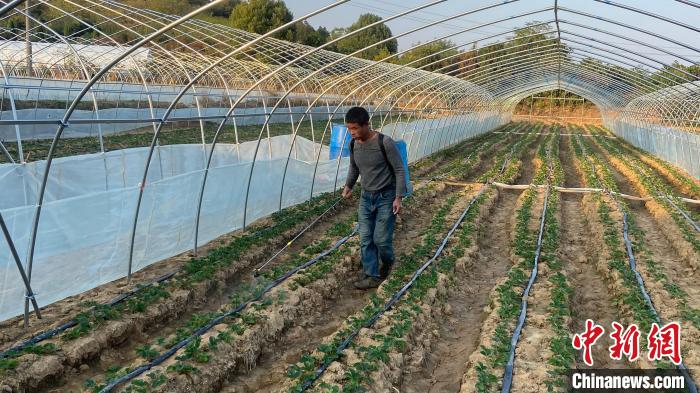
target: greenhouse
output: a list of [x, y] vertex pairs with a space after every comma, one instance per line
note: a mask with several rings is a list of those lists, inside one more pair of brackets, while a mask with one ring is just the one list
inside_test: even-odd
[[[182, 16], [107, 0], [1, 0], [0, 5], [0, 68], [3, 72], [0, 117], [0, 391], [330, 392], [532, 392], [565, 391], [569, 369], [670, 369], [688, 392], [695, 392], [700, 366], [700, 296], [695, 275], [700, 264], [700, 2], [687, 0], [658, 2], [608, 1], [431, 1], [387, 2], [325, 1], [260, 35], [201, 17], [228, 1], [200, 1]], [[372, 129], [403, 144], [413, 189], [396, 218], [394, 267], [376, 291], [357, 291], [350, 283], [362, 270], [357, 211], [359, 190], [349, 199], [340, 198], [354, 153], [345, 114], [358, 105], [368, 110]], [[285, 33], [305, 22], [352, 12], [354, 5], [382, 14], [376, 22], [330, 35], [325, 43], [311, 46], [283, 39]], [[609, 356], [605, 336], [591, 354], [595, 368], [575, 342], [591, 320], [612, 334], [617, 325], [641, 330], [642, 356]], [[653, 353], [652, 331], [674, 327], [679, 324], [678, 357]], [[339, 44], [371, 32], [378, 26], [391, 26], [394, 36], [343, 52]], [[399, 49], [368, 60], [367, 53], [393, 40]]]

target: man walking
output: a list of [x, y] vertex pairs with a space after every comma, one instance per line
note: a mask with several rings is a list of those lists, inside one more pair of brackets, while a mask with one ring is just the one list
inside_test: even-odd
[[358, 217], [364, 278], [355, 283], [355, 287], [359, 289], [375, 288], [386, 278], [394, 262], [393, 235], [396, 216], [400, 212], [402, 198], [406, 192], [405, 172], [402, 159], [393, 139], [370, 129], [368, 112], [362, 107], [353, 107], [346, 114], [345, 121], [352, 138], [350, 145], [350, 166], [345, 186], [341, 196], [348, 199], [360, 174], [362, 190], [359, 207]]

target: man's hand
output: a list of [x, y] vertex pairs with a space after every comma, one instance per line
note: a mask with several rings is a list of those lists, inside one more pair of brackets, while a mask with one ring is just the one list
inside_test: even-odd
[[400, 212], [402, 204], [402, 198], [400, 197], [396, 197], [393, 202], [392, 209], [394, 215], [398, 215]]
[[352, 195], [352, 190], [347, 186], [345, 186], [341, 194], [342, 197], [346, 199], [349, 199]]

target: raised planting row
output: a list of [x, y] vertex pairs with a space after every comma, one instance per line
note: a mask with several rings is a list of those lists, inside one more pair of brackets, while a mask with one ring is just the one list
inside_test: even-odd
[[[216, 297], [225, 290], [227, 284], [235, 281], [240, 273], [255, 266], [271, 253], [270, 245], [282, 245], [311, 218], [321, 213], [335, 203], [336, 199], [331, 193], [316, 198], [309, 204], [287, 209], [272, 216], [265, 227], [255, 226], [248, 231], [232, 237], [226, 245], [210, 250], [206, 256], [189, 259], [172, 278], [156, 285], [149, 285], [116, 305], [88, 303], [81, 304], [83, 311], [77, 314], [70, 328], [64, 331], [51, 330], [48, 338], [37, 344], [31, 344], [22, 349], [8, 351], [0, 361], [3, 365], [3, 383], [9, 386], [36, 389], [46, 384], [60, 381], [64, 374], [88, 369], [97, 362], [104, 351], [119, 346], [127, 345], [130, 341], [161, 327], [170, 320], [181, 316], [211, 298]], [[44, 352], [44, 356], [25, 356], [25, 352], [36, 346], [50, 344], [53, 350]]]
[[[628, 325], [634, 322], [642, 332], [648, 332], [653, 322], [657, 324], [672, 320], [661, 314], [676, 314], [675, 310], [663, 310], [659, 308], [662, 304], [657, 301], [663, 299], [662, 291], [657, 291], [656, 277], [645, 275], [644, 264], [639, 260], [645, 256], [645, 249], [633, 233], [635, 215], [629, 204], [609, 193], [593, 195], [589, 198], [584, 197], [584, 212], [589, 220], [596, 225], [601, 225], [604, 229], [603, 239], [592, 239], [603, 243], [607, 248], [608, 267], [610, 271], [609, 282], [611, 292], [617, 294], [617, 302], [623, 312], [623, 324]], [[609, 191], [618, 191], [618, 185], [610, 168], [596, 153], [591, 151], [592, 142], [580, 140], [577, 141], [579, 145], [578, 153], [588, 180]], [[628, 367], [674, 369], [673, 364], [665, 360], [651, 362], [644, 356], [629, 364]], [[685, 341], [696, 342], [693, 326], [685, 326]], [[694, 386], [693, 379], [682, 366], [678, 366], [685, 375], [687, 385]], [[683, 348], [686, 361], [689, 356], [693, 356], [686, 342]], [[645, 340], [641, 340], [641, 350], [647, 349]], [[662, 269], [661, 265], [651, 264], [657, 268]], [[691, 338], [686, 337], [689, 329]], [[639, 232], [638, 236], [644, 237], [643, 233]]]
[[[207, 362], [206, 368], [197, 364], [197, 359], [181, 355], [187, 348], [178, 351], [175, 356], [158, 366], [157, 370], [170, 377], [169, 381], [162, 387], [165, 391], [216, 390], [226, 379], [244, 372], [249, 368], [265, 368], [269, 365], [256, 363], [260, 354], [274, 348], [278, 341], [283, 341], [298, 328], [299, 322], [308, 323], [325, 317], [318, 310], [332, 313], [334, 308], [344, 309], [346, 303], [352, 303], [365, 298], [370, 294], [352, 290], [347, 284], [347, 276], [357, 275], [357, 247], [353, 239], [312, 266], [302, 270], [269, 292], [262, 301], [273, 298], [278, 291], [286, 291], [285, 299], [279, 304], [271, 304], [268, 312], [262, 322], [249, 327], [240, 339], [234, 335], [232, 342], [226, 343], [226, 350], [205, 350], [212, 355], [201, 358]], [[436, 185], [419, 189], [406, 203], [406, 210], [401, 220], [407, 222], [406, 233], [413, 226], [417, 229], [430, 212], [422, 206], [445, 198], [451, 193], [444, 191], [444, 186]], [[219, 322], [209, 331], [202, 334], [200, 340], [193, 340], [187, 345], [197, 345], [209, 348], [205, 342], [207, 337], [218, 337], [219, 332], [228, 321], [239, 314], [234, 314]], [[282, 264], [269, 271], [270, 277], [275, 277], [289, 267], [299, 263], [291, 259], [288, 264]], [[132, 382], [131, 388], [148, 385], [148, 377]], [[349, 230], [352, 224], [350, 220], [336, 225]], [[406, 236], [404, 248], [414, 241], [410, 236]], [[245, 348], [244, 352], [232, 350], [230, 346]], [[400, 224], [396, 234], [400, 241], [402, 229]], [[329, 324], [335, 318], [325, 318]], [[264, 321], [274, 321], [274, 326]], [[257, 300], [252, 306], [261, 303]], [[286, 348], [279, 348], [283, 353]], [[179, 377], [178, 370], [183, 371]]]
[[[466, 159], [464, 154], [466, 150], [469, 152], [468, 156], [474, 156], [474, 153], [483, 148], [479, 147], [487, 143], [491, 145], [501, 139], [500, 135], [493, 132], [489, 132], [474, 137], [458, 143], [452, 146], [425, 157], [414, 163], [411, 172], [411, 176], [416, 179], [424, 178], [428, 173], [432, 176], [441, 175], [450, 170], [449, 168]], [[509, 123], [496, 129], [503, 131], [510, 130], [522, 125], [522, 123]]]
[[625, 176], [630, 184], [644, 196], [650, 196], [654, 200], [646, 202], [646, 206], [653, 214], [671, 241], [678, 239], [684, 239], [686, 244], [675, 242], [675, 246], [693, 268], [700, 268], [700, 227], [690, 216], [690, 212], [686, 211], [684, 203], [674, 194], [674, 190], [665, 184], [664, 180], [633, 155], [625, 154], [621, 148], [606, 138], [599, 138], [596, 144], [604, 149], [608, 161], [621, 173]]
[[[505, 133], [505, 131], [521, 130], [528, 126], [524, 123], [511, 123], [506, 126], [500, 128], [504, 133], [488, 133], [473, 139], [473, 143], [466, 145], [461, 144], [452, 148], [445, 150], [444, 157], [433, 164], [429, 165], [430, 171], [423, 172], [432, 174], [430, 180], [443, 180], [452, 181], [465, 179], [472, 171], [478, 165], [485, 167], [491, 164], [490, 160], [486, 160], [485, 158], [492, 156], [494, 152], [499, 151], [506, 144], [511, 143], [513, 135]], [[417, 177], [423, 176], [419, 173]]]
[[[352, 392], [365, 390], [369, 385], [376, 391], [386, 391], [374, 384], [385, 379], [380, 378], [382, 368], [391, 367], [392, 353], [406, 350], [405, 342], [406, 336], [413, 333], [413, 327], [421, 327], [413, 320], [423, 314], [421, 304], [426, 295], [429, 303], [435, 300], [435, 288], [438, 284], [438, 272], [442, 266], [444, 273], [453, 270], [458, 255], [463, 253], [473, 229], [472, 221], [479, 211], [479, 204], [485, 199], [494, 200], [487, 194], [482, 194], [476, 199], [461, 198], [442, 206], [427, 233], [420, 244], [416, 245], [410, 254], [403, 256], [390, 278], [379, 289], [377, 298], [348, 320], [339, 331], [325, 339], [314, 352], [304, 355], [299, 363], [292, 365], [288, 371], [289, 380], [281, 390], [296, 391], [311, 389]], [[453, 255], [451, 246], [443, 256], [428, 267], [424, 264], [430, 257], [437, 245], [436, 232], [446, 224], [444, 216], [449, 213], [454, 219], [465, 213], [461, 242]], [[517, 159], [532, 139], [524, 138], [517, 141], [502, 158], [494, 163], [495, 173], [500, 181], [512, 181], [517, 170], [505, 170], [520, 167]], [[388, 313], [382, 314], [389, 304], [393, 305]], [[428, 269], [417, 275], [418, 268]], [[397, 378], [389, 378], [389, 383], [395, 383]], [[510, 173], [510, 178], [502, 177], [504, 173]], [[397, 293], [404, 293], [403, 297], [397, 298]], [[319, 376], [323, 378], [318, 383], [314, 383]], [[465, 206], [471, 207], [464, 213]], [[401, 369], [400, 364], [392, 366]], [[415, 283], [411, 287], [406, 283]], [[328, 374], [321, 375], [328, 369]]]
[[[644, 207], [622, 201], [616, 202], [618, 212], [625, 217], [616, 217], [618, 226], [622, 226], [626, 220], [633, 253], [636, 261], [636, 267], [650, 296], [650, 301], [655, 305], [655, 311], [650, 310], [653, 322], [659, 319], [666, 322], [673, 321], [681, 322], [683, 329], [683, 346], [685, 363], [693, 367], [700, 359], [690, 348], [698, 345], [699, 334], [698, 327], [698, 310], [695, 305], [700, 300], [692, 276], [694, 270], [683, 250], [687, 250], [691, 247], [679, 248], [677, 244], [683, 242], [683, 238], [677, 231], [673, 231], [673, 222], [655, 200], [645, 202]], [[614, 157], [607, 156], [611, 166], [601, 162], [601, 180], [610, 190], [616, 190], [624, 183], [620, 180], [621, 171], [616, 168], [626, 169], [619, 160], [615, 166]], [[637, 183], [640, 191], [646, 190], [639, 179], [632, 178], [628, 181], [633, 184]], [[625, 187], [630, 187], [627, 181], [628, 177], [623, 177]], [[594, 158], [599, 160], [595, 153], [590, 153]], [[618, 178], [613, 175], [615, 170]], [[635, 174], [630, 171], [630, 177]]]
[[[681, 195], [696, 199], [700, 199], [700, 181], [687, 173], [683, 170], [653, 155], [630, 144], [623, 140], [618, 138], [616, 141], [616, 146], [635, 158], [640, 160], [652, 169], [670, 185], [674, 186]], [[602, 127], [587, 127], [587, 129], [598, 135], [610, 136], [613, 135], [610, 131]]]
[[[470, 356], [468, 363], [468, 369], [463, 379], [461, 392], [491, 391], [500, 386], [512, 346], [511, 343], [517, 320], [521, 310], [521, 300], [534, 265], [534, 257], [537, 250], [539, 227], [538, 215], [533, 214], [534, 205], [539, 204], [539, 193], [537, 188], [531, 186], [519, 196], [516, 203], [515, 220], [509, 246], [510, 253], [508, 257], [512, 263], [506, 275], [491, 292], [491, 303], [486, 310], [489, 314], [482, 326], [479, 349]], [[535, 174], [533, 182], [537, 184], [546, 184], [550, 170], [546, 162], [547, 143], [541, 143], [538, 148], [538, 156], [533, 162]]]

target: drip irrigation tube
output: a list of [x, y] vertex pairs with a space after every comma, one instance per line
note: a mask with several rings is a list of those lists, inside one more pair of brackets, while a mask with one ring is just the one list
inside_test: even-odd
[[[630, 268], [634, 274], [640, 290], [645, 300], [652, 311], [657, 322], [660, 322], [660, 318], [652, 301], [646, 290], [643, 279], [636, 268], [636, 260], [634, 256], [633, 247], [629, 237], [629, 233], [628, 216], [622, 205], [612, 192], [606, 189], [602, 191], [611, 197], [610, 198], [614, 200], [618, 209], [622, 213], [623, 221], [623, 237], [629, 262]], [[682, 362], [676, 366], [685, 379], [689, 393], [698, 393], [697, 387], [693, 379], [688, 372], [684, 364]], [[594, 171], [597, 182], [602, 186], [602, 182]], [[584, 147], [583, 151], [586, 156], [587, 160], [591, 161]]]
[[[77, 325], [77, 319], [72, 319], [67, 322], [55, 328], [47, 330], [43, 332], [33, 336], [17, 345], [0, 352], [0, 359], [10, 356], [30, 346], [35, 345], [45, 340], [53, 337]], [[144, 285], [140, 285], [125, 293], [117, 296], [103, 305], [111, 307], [115, 306], [146, 288], [150, 287], [156, 284], [161, 284], [169, 280], [177, 274], [179, 270], [160, 276], [153, 281]], [[288, 222], [292, 218], [287, 218], [276, 225], [263, 228], [253, 233], [251, 237], [257, 237], [276, 228], [280, 225]], [[331, 208], [339, 202], [336, 201]], [[322, 214], [323, 216], [330, 208]], [[317, 218], [314, 222], [318, 220]]]
[[148, 363], [142, 365], [125, 375], [112, 381], [99, 392], [104, 393], [110, 392], [119, 385], [139, 376], [154, 367], [159, 365], [172, 356], [180, 349], [186, 346], [196, 338], [202, 335], [227, 318], [241, 312], [245, 309], [252, 303], [258, 301], [271, 290], [276, 287], [301, 270], [309, 267], [340, 247], [356, 234], [358, 230], [356, 225], [353, 230], [346, 236], [339, 240], [330, 248], [304, 263], [290, 270], [279, 277], [266, 286], [258, 295], [242, 303], [233, 309], [223, 314], [212, 319], [205, 325], [196, 330], [187, 338], [181, 341], [159, 356]]
[[[389, 299], [383, 308], [372, 316], [362, 327], [354, 329], [339, 345], [336, 349], [336, 353], [338, 356], [349, 346], [352, 341], [359, 333], [362, 328], [370, 328], [381, 316], [392, 308], [410, 288], [421, 274], [441, 255], [449, 240], [462, 222], [471, 208], [488, 187], [490, 183], [485, 183], [473, 198], [444, 238], [432, 257], [417, 270], [414, 273], [411, 279], [398, 291]], [[300, 392], [308, 390], [325, 372], [333, 361], [320, 365], [312, 379], [306, 381], [302, 386]]]
[[[510, 344], [509, 358], [504, 370], [502, 389], [502, 393], [509, 393], [512, 385], [515, 351], [526, 319], [529, 293], [537, 277], [538, 273], [539, 258], [540, 258], [543, 241], [545, 222], [548, 206], [548, 201], [552, 187], [547, 187], [546, 191], [541, 215], [536, 249], [533, 262], [533, 266], [528, 283], [522, 294], [521, 309]], [[547, 151], [548, 168], [548, 174], [549, 182], [551, 183], [553, 168], [551, 162], [551, 149]]]
[[512, 383], [515, 352], [516, 346], [518, 342], [525, 322], [527, 311], [529, 293], [536, 279], [538, 272], [538, 264], [542, 246], [542, 241], [544, 230], [545, 220], [548, 204], [548, 200], [550, 192], [548, 188], [545, 196], [543, 208], [540, 221], [539, 233], [537, 242], [537, 246], [534, 258], [534, 265], [527, 285], [523, 293], [521, 303], [521, 311], [519, 315], [515, 330], [510, 343], [510, 349], [508, 361], [505, 367], [503, 379], [502, 393], [509, 393]]
[[[2, 359], [17, 353], [30, 346], [35, 345], [45, 340], [55, 336], [77, 325], [78, 323], [76, 319], [73, 319], [55, 328], [45, 331], [30, 338], [0, 353], [0, 359]], [[161, 276], [152, 282], [146, 285], [136, 287], [126, 293], [119, 295], [108, 302], [105, 305], [112, 307], [120, 303], [144, 289], [163, 282], [166, 281], [175, 275], [175, 271], [162, 276]]]
[[700, 232], [700, 226], [683, 210], [676, 204], [673, 201], [672, 197], [668, 196], [664, 196], [664, 197], [672, 206], [676, 210], [682, 215], [695, 230], [696, 232]]
[[[634, 257], [632, 246], [629, 236], [627, 214], [623, 209], [620, 203], [616, 200], [618, 207], [623, 214], [623, 236], [628, 254], [630, 267], [634, 274], [640, 290], [645, 300], [654, 314], [656, 321], [660, 323], [660, 318], [652, 301], [645, 288], [644, 281], [636, 267], [636, 261]], [[693, 379], [688, 372], [684, 364], [682, 362], [676, 366], [685, 379], [688, 390], [691, 393], [698, 393], [697, 387]]]

